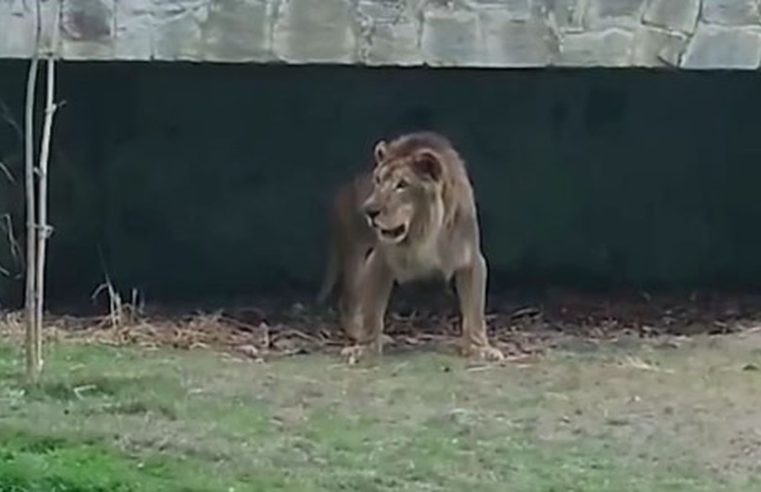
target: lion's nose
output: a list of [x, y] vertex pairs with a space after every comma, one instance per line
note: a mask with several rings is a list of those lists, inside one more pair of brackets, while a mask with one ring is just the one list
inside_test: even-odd
[[373, 207], [365, 207], [365, 213], [367, 217], [370, 221], [374, 220], [380, 213], [380, 209]]

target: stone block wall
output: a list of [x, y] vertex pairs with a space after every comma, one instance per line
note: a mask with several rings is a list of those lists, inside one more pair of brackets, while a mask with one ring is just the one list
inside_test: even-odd
[[[62, 30], [61, 52], [64, 59], [109, 60], [169, 60], [305, 64], [409, 65], [491, 67], [601, 66], [610, 67], [676, 67], [686, 69], [757, 69], [761, 61], [761, 12], [759, 0], [43, 0], [45, 32], [53, 25], [53, 1], [63, 1], [59, 22]], [[30, 0], [0, 0], [0, 58], [25, 58], [32, 52], [34, 17]]]

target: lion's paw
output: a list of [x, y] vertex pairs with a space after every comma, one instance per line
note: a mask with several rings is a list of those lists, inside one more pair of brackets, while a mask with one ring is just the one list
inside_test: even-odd
[[504, 360], [504, 354], [498, 349], [495, 347], [489, 346], [480, 349], [479, 354], [480, 358], [492, 362], [499, 362]]
[[357, 363], [362, 357], [366, 351], [366, 346], [362, 345], [351, 345], [343, 348], [340, 352], [341, 357], [344, 358], [349, 365], [353, 365]]
[[505, 359], [502, 352], [495, 347], [489, 345], [483, 346], [473, 346], [471, 345], [463, 350], [465, 356], [479, 360], [491, 362], [499, 362]]
[[343, 358], [351, 365], [355, 364], [363, 359], [374, 356], [379, 356], [382, 354], [383, 346], [381, 341], [368, 344], [357, 344], [348, 346], [343, 348], [340, 353]]

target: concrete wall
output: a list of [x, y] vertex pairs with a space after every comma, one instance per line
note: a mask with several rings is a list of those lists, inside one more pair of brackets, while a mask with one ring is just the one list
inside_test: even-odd
[[[334, 63], [345, 64], [518, 67], [553, 66], [663, 66], [697, 69], [716, 68], [757, 69], [761, 60], [761, 16], [758, 0], [64, 0], [59, 21], [62, 35], [59, 51], [65, 59], [110, 60], [181, 60], [238, 62], [281, 62], [293, 64]], [[0, 58], [29, 57], [32, 51], [34, 18], [31, 9], [35, 2], [24, 0], [0, 0]], [[53, 0], [44, 0], [44, 29], [49, 34], [54, 18]]]
[[[696, 73], [585, 70], [571, 71], [485, 71], [137, 63], [69, 63], [61, 66], [60, 97], [67, 101], [57, 119], [52, 172], [52, 236], [49, 280], [52, 299], [84, 302], [102, 279], [101, 249], [113, 278], [122, 289], [142, 288], [150, 299], [203, 299], [316, 288], [322, 272], [326, 192], [355, 172], [368, 167], [375, 139], [411, 129], [432, 128], [449, 135], [467, 158], [476, 187], [494, 290], [543, 283], [579, 286], [761, 286], [761, 200], [757, 197], [761, 173], [760, 75], [748, 72]], [[0, 97], [20, 116], [26, 63], [0, 61]], [[19, 177], [18, 141], [8, 126], [0, 126], [0, 154]], [[0, 175], [0, 212], [19, 210], [20, 189]], [[0, 236], [0, 264], [11, 266], [5, 238]], [[4, 281], [5, 298], [21, 284]]]

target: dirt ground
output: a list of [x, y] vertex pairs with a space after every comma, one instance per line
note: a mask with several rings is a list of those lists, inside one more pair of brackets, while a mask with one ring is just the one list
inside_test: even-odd
[[[714, 335], [744, 332], [761, 326], [761, 295], [700, 293], [654, 297], [640, 292], [612, 296], [582, 295], [570, 291], [550, 290], [539, 299], [519, 299], [496, 295], [490, 299], [487, 318], [491, 340], [513, 361], [541, 355], [549, 349], [567, 346], [592, 347], [604, 342], [647, 341], [653, 344], [678, 344], [694, 335]], [[50, 315], [46, 321], [48, 339], [87, 340], [116, 345], [124, 344], [181, 348], [209, 348], [220, 349], [256, 359], [337, 350], [347, 342], [337, 325], [337, 315], [332, 307], [314, 307], [308, 300], [273, 298], [227, 308], [202, 309], [182, 307], [142, 306], [121, 302], [116, 306], [101, 306], [101, 315]], [[444, 350], [455, 341], [459, 330], [459, 319], [454, 295], [441, 296], [440, 288], [411, 291], [411, 296], [395, 296], [388, 312], [386, 330], [392, 350], [434, 346]], [[17, 333], [21, 327], [21, 312], [4, 313], [0, 330]]]

